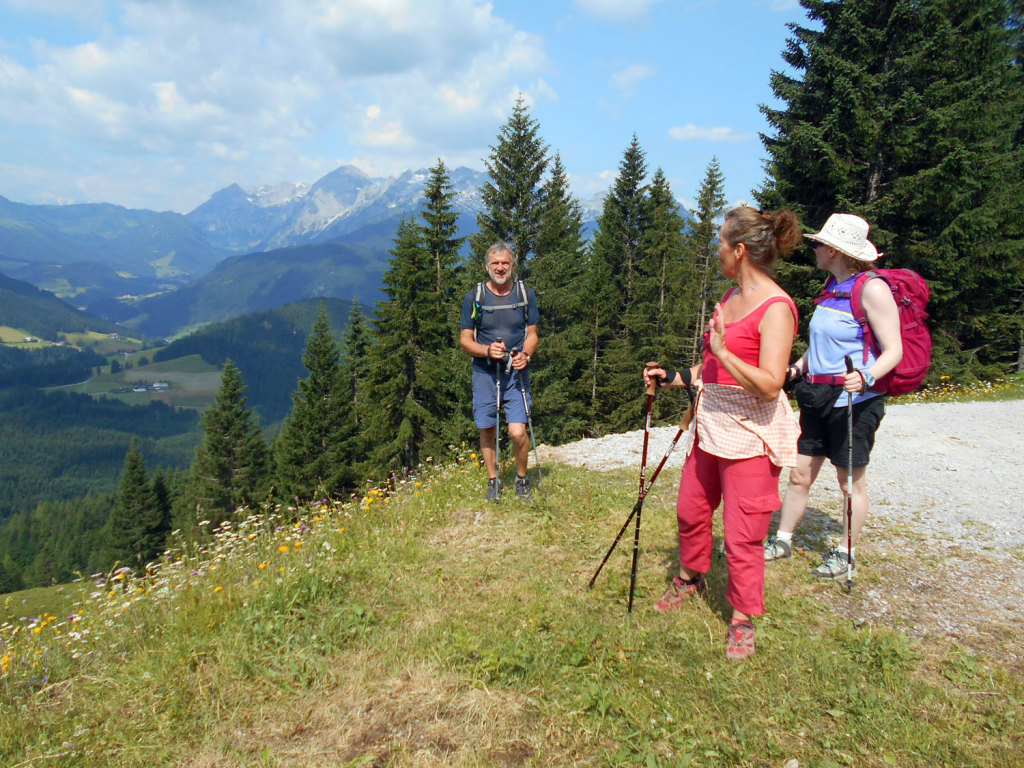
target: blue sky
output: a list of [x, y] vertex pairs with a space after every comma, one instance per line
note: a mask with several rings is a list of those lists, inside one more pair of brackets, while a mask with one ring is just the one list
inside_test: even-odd
[[796, 0], [275, 0], [0, 0], [0, 195], [24, 204], [109, 202], [128, 207], [188, 212], [232, 182], [247, 189], [283, 181], [311, 183], [340, 165], [353, 164], [375, 177], [444, 162], [480, 169], [519, 92], [523, 93], [550, 149], [561, 154], [577, 195], [585, 199], [607, 189], [635, 132], [652, 171], [661, 166], [679, 200], [692, 201], [712, 157], [719, 158], [729, 200], [747, 199], [763, 178], [763, 146], [757, 135], [767, 127], [757, 106], [772, 102], [770, 71], [781, 68], [788, 23], [807, 21]]

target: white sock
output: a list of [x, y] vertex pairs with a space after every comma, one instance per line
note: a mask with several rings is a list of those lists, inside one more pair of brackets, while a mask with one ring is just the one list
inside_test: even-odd
[[848, 560], [851, 553], [855, 558], [855, 552], [856, 548], [854, 546], [852, 550], [848, 550], [845, 545], [840, 545], [836, 548], [839, 553], [848, 554]]
[[784, 542], [788, 544], [792, 543], [793, 532], [776, 531], [776, 539]]

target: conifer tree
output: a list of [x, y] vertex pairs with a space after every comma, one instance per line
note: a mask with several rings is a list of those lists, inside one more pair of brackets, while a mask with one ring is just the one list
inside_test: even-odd
[[368, 389], [370, 378], [370, 352], [373, 342], [373, 337], [362, 309], [357, 299], [353, 300], [340, 350], [340, 358], [343, 374], [345, 395], [350, 398], [353, 420], [356, 433], [361, 433], [366, 426], [370, 408]]
[[293, 406], [274, 445], [274, 456], [280, 493], [286, 498], [307, 501], [322, 494], [335, 497], [345, 494], [351, 488], [354, 481], [351, 457], [346, 452], [355, 433], [355, 422], [351, 395], [346, 396], [340, 362], [340, 350], [334, 339], [325, 306], [321, 303], [303, 354], [303, 363], [308, 373], [307, 377], [299, 381], [297, 389], [292, 396]]
[[724, 179], [716, 156], [708, 166], [697, 195], [694, 219], [685, 237], [683, 271], [680, 282], [684, 297], [675, 320], [677, 329], [684, 338], [682, 362], [689, 365], [697, 362], [699, 343], [709, 320], [714, 304], [723, 293], [725, 281], [720, 278], [717, 256], [718, 222], [725, 208]]
[[221, 381], [214, 403], [203, 415], [201, 423], [204, 432], [202, 443], [197, 447], [191, 467], [187, 494], [202, 515], [213, 522], [234, 519], [239, 507], [255, 508], [267, 495], [270, 475], [268, 450], [256, 416], [248, 406], [244, 378], [231, 359], [226, 359], [222, 369]]
[[585, 293], [584, 279], [586, 250], [582, 232], [582, 213], [579, 203], [570, 193], [567, 175], [560, 156], [556, 154], [543, 190], [544, 203], [541, 214], [531, 272], [531, 284], [536, 293], [544, 334], [541, 346], [531, 365], [531, 391], [538, 428], [545, 442], [556, 444], [581, 437], [586, 433], [589, 414], [587, 408], [587, 358], [586, 327], [578, 321], [592, 298]]
[[[674, 369], [690, 363], [682, 354], [683, 338], [673, 320], [692, 300], [687, 289], [692, 280], [692, 266], [684, 263], [684, 230], [686, 226], [668, 181], [662, 169], [658, 168], [653, 177], [649, 188], [647, 224], [641, 242], [640, 287], [630, 311], [630, 329], [634, 337], [633, 347], [641, 364], [648, 359], [660, 360]], [[685, 394], [676, 390], [670, 390], [656, 402], [655, 415], [660, 416], [678, 411], [685, 402]]]
[[643, 182], [647, 174], [645, 155], [635, 134], [621, 161], [617, 178], [605, 201], [604, 209], [597, 223], [599, 228], [592, 242], [590, 265], [592, 279], [608, 280], [609, 285], [592, 285], [597, 295], [593, 300], [603, 305], [592, 309], [595, 334], [592, 340], [595, 344], [593, 360], [595, 385], [594, 416], [602, 431], [627, 429], [635, 424], [636, 381], [644, 361], [650, 357], [652, 340], [644, 333], [651, 328], [642, 303], [650, 300], [651, 277], [643, 272], [643, 242], [650, 223], [649, 192]]
[[490, 179], [481, 190], [484, 209], [477, 216], [478, 232], [472, 239], [472, 251], [481, 258], [488, 248], [497, 241], [504, 241], [513, 246], [519, 260], [519, 276], [525, 280], [530, 274], [529, 260], [532, 256], [543, 204], [542, 180], [547, 166], [547, 149], [539, 135], [539, 124], [530, 116], [524, 98], [520, 95], [507, 122], [501, 127], [497, 143], [485, 163]]
[[[167, 530], [167, 518], [163, 515], [158, 498], [148, 478], [143, 458], [137, 446], [136, 441], [133, 437], [125, 458], [115, 503], [111, 512], [106, 531], [105, 549], [109, 563], [117, 562], [141, 571], [145, 565], [164, 549]], [[43, 559], [48, 561], [53, 559], [51, 555]]]
[[888, 254], [881, 266], [909, 266], [922, 273], [932, 286], [931, 311], [938, 364], [932, 370], [990, 373], [1008, 369], [1017, 358], [1024, 320], [1024, 262], [1019, 211], [1022, 201], [1020, 124], [1022, 77], [1015, 60], [1019, 42], [1011, 6], [1003, 0], [801, 0], [816, 28], [796, 26], [783, 58], [797, 74], [773, 73], [772, 88], [785, 105], [779, 109], [762, 107], [774, 131], [763, 139], [768, 151], [770, 180], [758, 195], [763, 207], [796, 206], [810, 227], [818, 228], [832, 211], [858, 212], [872, 223], [872, 239]]
[[433, 383], [432, 414], [442, 428], [439, 443], [431, 446], [430, 454], [434, 455], [449, 444], [458, 444], [472, 426], [469, 407], [463, 407], [470, 387], [470, 370], [465, 364], [465, 356], [458, 343], [459, 323], [463, 290], [460, 251], [466, 239], [458, 234], [457, 215], [454, 209], [455, 192], [444, 162], [439, 158], [426, 185], [420, 213], [422, 245], [429, 253], [434, 265], [436, 280], [433, 286], [433, 308], [420, 321], [418, 342], [422, 350], [420, 374], [423, 380]]
[[[400, 222], [383, 282], [386, 299], [377, 304], [375, 315], [378, 342], [371, 352], [371, 388], [374, 411], [368, 429], [372, 468], [377, 473], [415, 468], [423, 457], [443, 455], [447, 445], [447, 416], [455, 404], [444, 396], [444, 387], [435, 379], [436, 365], [429, 364], [452, 346], [451, 336], [442, 351], [438, 352], [437, 341], [452, 333], [446, 315], [439, 312], [432, 254], [423, 245], [421, 228], [409, 217]], [[425, 346], [428, 338], [435, 346]]]

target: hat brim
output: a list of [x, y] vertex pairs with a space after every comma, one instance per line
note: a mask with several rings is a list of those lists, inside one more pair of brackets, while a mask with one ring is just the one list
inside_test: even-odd
[[841, 243], [830, 238], [822, 233], [815, 233], [811, 234], [804, 234], [803, 236], [808, 239], [828, 246], [857, 261], [872, 262], [876, 260], [877, 256], [866, 258], [862, 254], [850, 252], [848, 245]]

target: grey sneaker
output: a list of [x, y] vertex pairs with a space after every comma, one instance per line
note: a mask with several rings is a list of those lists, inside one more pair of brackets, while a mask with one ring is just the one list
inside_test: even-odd
[[519, 498], [523, 501], [529, 501], [532, 497], [532, 491], [528, 477], [521, 477], [517, 475], [514, 482], [515, 490]]
[[[815, 577], [822, 579], [829, 579], [833, 580], [847, 578], [849, 561], [847, 553], [834, 549], [824, 554], [822, 564], [815, 569], [812, 573]], [[854, 560], [851, 576], [856, 576], [856, 561]]]
[[502, 484], [499, 478], [489, 478], [485, 500], [487, 502], [492, 502], [496, 503], [500, 501], [502, 489]]
[[774, 534], [764, 541], [764, 554], [765, 562], [771, 562], [791, 557], [792, 555], [792, 547], [790, 543], [786, 541], [778, 539]]

